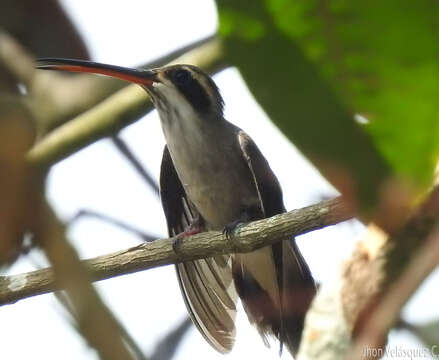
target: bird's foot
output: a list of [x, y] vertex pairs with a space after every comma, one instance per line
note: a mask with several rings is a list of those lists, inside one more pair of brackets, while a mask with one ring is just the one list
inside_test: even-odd
[[223, 230], [223, 234], [226, 236], [227, 240], [233, 240], [237, 230], [241, 227], [245, 225], [249, 220], [250, 222], [250, 217], [248, 213], [247, 212], [243, 212], [238, 219], [235, 220], [225, 226]]
[[227, 240], [233, 240], [235, 233], [238, 228], [243, 225], [243, 221], [242, 223], [240, 220], [236, 220], [226, 225], [223, 230], [223, 234], [224, 234]]
[[203, 231], [203, 222], [200, 216], [194, 219], [188, 227], [182, 232], [178, 234], [174, 237], [172, 246], [174, 251], [174, 252], [178, 253], [183, 240], [185, 238], [190, 236], [195, 235]]

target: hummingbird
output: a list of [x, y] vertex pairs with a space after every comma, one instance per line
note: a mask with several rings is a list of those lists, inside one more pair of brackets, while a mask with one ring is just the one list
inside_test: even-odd
[[[183, 64], [167, 66], [148, 70], [128, 68], [88, 61], [57, 58], [37, 59], [37, 68], [106, 75], [138, 84], [146, 90], [159, 114], [166, 143], [163, 153], [160, 174], [160, 192], [163, 209], [166, 217], [169, 236], [178, 236], [182, 242], [186, 236], [203, 231], [224, 231], [232, 242], [235, 229], [242, 223], [273, 216], [285, 212], [281, 187], [267, 161], [253, 140], [242, 130], [225, 119], [223, 115], [224, 102], [218, 88], [210, 76], [197, 67]], [[249, 320], [257, 329], [265, 344], [269, 346], [271, 338], [278, 338], [281, 353], [284, 344], [293, 356], [298, 352], [306, 312], [316, 292], [316, 287], [310, 269], [298, 248], [294, 238], [287, 238], [280, 242], [245, 254], [219, 255], [209, 258], [185, 262], [176, 265], [177, 276], [185, 304], [195, 325], [210, 345], [221, 353], [228, 353], [234, 345], [236, 331], [235, 324], [237, 302], [240, 298]]]

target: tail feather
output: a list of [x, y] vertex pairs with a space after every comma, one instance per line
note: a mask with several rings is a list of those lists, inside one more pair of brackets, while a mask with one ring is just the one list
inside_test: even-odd
[[268, 345], [268, 336], [273, 335], [280, 341], [280, 352], [284, 343], [293, 355], [297, 353], [300, 342], [306, 312], [315, 294], [316, 289], [314, 281], [309, 268], [294, 241], [287, 240], [271, 246], [264, 248], [248, 254], [238, 254], [234, 256], [232, 267], [235, 286], [251, 323], [256, 326], [266, 345]]
[[299, 347], [306, 313], [316, 292], [316, 286], [310, 270], [294, 240], [290, 241], [284, 241], [278, 245], [282, 247], [282, 286], [281, 294], [282, 304], [282, 329], [279, 340], [286, 345], [290, 352], [295, 356]]

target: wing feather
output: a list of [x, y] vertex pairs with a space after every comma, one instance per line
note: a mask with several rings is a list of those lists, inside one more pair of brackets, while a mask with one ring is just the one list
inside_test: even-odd
[[[259, 299], [254, 306], [255, 301], [249, 296], [248, 302], [241, 296], [250, 319], [256, 326], [265, 342], [268, 334], [273, 334], [279, 339], [281, 351], [284, 342], [294, 356], [297, 352], [300, 342], [306, 312], [316, 292], [315, 284], [309, 268], [297, 246], [294, 239], [287, 239], [269, 247], [258, 250], [260, 252], [265, 249], [265, 258], [260, 257], [259, 264], [263, 267], [261, 261], [264, 261], [266, 269], [274, 267], [275, 275], [270, 277], [277, 279], [277, 286], [270, 289], [263, 287], [264, 279], [256, 270], [251, 268], [252, 264], [246, 258], [246, 254], [240, 255], [241, 278], [237, 280], [243, 282], [242, 288]], [[280, 184], [269, 166], [267, 161], [251, 138], [241, 130], [238, 137], [243, 156], [251, 172], [265, 217], [270, 217], [285, 211]], [[261, 315], [261, 309], [266, 310]], [[265, 305], [261, 308], [260, 303]]]
[[[233, 347], [235, 336], [235, 324], [237, 295], [232, 280], [230, 256], [226, 255], [216, 256], [218, 257], [182, 263], [176, 265], [177, 274], [183, 297], [190, 315], [194, 323], [205, 338], [215, 349], [222, 353], [229, 352]], [[172, 159], [166, 146], [165, 146], [161, 168], [160, 183], [161, 200], [167, 221], [169, 235], [173, 236], [184, 231], [193, 219], [198, 215], [196, 210], [187, 197], [173, 165]]]

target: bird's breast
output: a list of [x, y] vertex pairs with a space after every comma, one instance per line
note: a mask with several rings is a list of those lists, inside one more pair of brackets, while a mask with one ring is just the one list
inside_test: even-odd
[[237, 138], [234, 134], [226, 134], [216, 133], [214, 137], [207, 134], [199, 136], [193, 133], [186, 137], [183, 132], [176, 136], [167, 137], [167, 143], [175, 168], [188, 197], [200, 213], [209, 229], [216, 230], [222, 230], [225, 226], [238, 218], [244, 209], [259, 202], [257, 192], [249, 169], [241, 154]]

